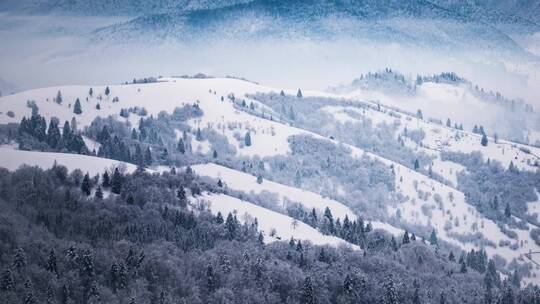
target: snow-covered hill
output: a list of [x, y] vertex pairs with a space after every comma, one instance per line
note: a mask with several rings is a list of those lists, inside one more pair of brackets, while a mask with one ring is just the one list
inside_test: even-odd
[[[272, 111], [255, 100], [245, 98], [246, 94], [277, 92], [281, 91], [243, 80], [222, 78], [191, 79], [183, 78], [162, 78], [158, 83], [108, 86], [111, 94], [105, 95], [106, 86], [73, 86], [38, 89], [2, 97], [0, 101], [0, 123], [19, 122], [23, 116], [30, 116], [32, 109], [26, 105], [28, 100], [33, 100], [39, 109], [39, 113], [47, 118], [57, 117], [62, 121], [76, 118], [79, 129], [89, 126], [96, 116], [106, 117], [114, 114], [119, 121], [129, 121], [133, 127], [138, 127], [140, 116], [134, 113], [125, 118], [119, 116], [120, 110], [132, 107], [144, 107], [150, 115], [156, 116], [162, 111], [171, 112], [178, 106], [196, 104], [203, 112], [201, 117], [191, 119], [187, 122], [191, 128], [213, 130], [224, 136], [235, 149], [234, 157], [257, 158], [291, 156], [290, 138], [295, 135], [305, 135], [330, 144], [348, 149], [351, 156], [358, 159], [366, 157], [394, 171], [395, 192], [403, 198], [402, 202], [383, 206], [386, 216], [372, 219], [375, 227], [386, 229], [395, 234], [402, 233], [395, 227], [408, 228], [423, 227], [424, 231], [435, 229], [439, 238], [465, 250], [485, 248], [490, 256], [500, 255], [509, 262], [515, 259], [519, 263], [525, 263], [523, 254], [540, 249], [526, 230], [516, 230], [518, 238], [512, 239], [493, 221], [487, 218], [466, 202], [465, 195], [456, 188], [456, 173], [465, 169], [458, 164], [441, 160], [441, 151], [457, 151], [465, 153], [479, 151], [487, 158], [499, 161], [507, 166], [511, 161], [519, 168], [525, 170], [537, 170], [534, 164], [540, 152], [537, 148], [501, 140], [496, 145], [491, 137], [487, 147], [480, 145], [480, 136], [431, 123], [384, 107], [379, 111], [374, 108], [360, 109], [347, 103], [352, 99], [343, 100], [344, 105], [323, 108], [341, 122], [354, 121], [362, 117], [373, 122], [400, 125], [396, 137], [405, 130], [423, 129], [425, 134], [420, 144], [405, 143], [416, 149], [434, 156], [433, 170], [450, 181], [448, 186], [423, 173], [376, 154], [279, 121], [279, 117], [272, 117]], [[352, 209], [335, 199], [321, 196], [324, 189], [307, 191], [267, 180], [257, 184], [255, 176], [212, 164], [192, 166], [196, 173], [216, 179], [220, 177], [227, 188], [257, 195], [265, 191], [276, 194], [282, 204], [287, 200], [300, 202], [307, 208], [324, 209], [327, 205], [339, 218], [347, 214], [352, 219], [357, 216]], [[226, 213], [235, 210], [243, 217], [245, 213], [256, 219], [268, 236], [274, 227], [278, 236], [284, 239], [292, 237], [311, 240], [315, 244], [339, 244], [342, 240], [324, 235], [302, 222], [293, 230], [290, 217], [230, 196], [220, 195], [206, 195], [198, 201], [208, 201], [212, 211]], [[79, 167], [84, 171], [101, 172], [116, 162], [94, 157], [54, 153], [30, 152], [0, 149], [4, 166], [13, 169], [24, 163], [51, 167], [57, 157], [71, 169]], [[255, 103], [259, 112], [253, 113], [237, 106], [241, 99]], [[195, 144], [204, 145], [203, 154], [211, 155], [214, 143], [207, 140]], [[303, 96], [340, 97], [326, 93], [304, 91]], [[82, 106], [82, 114], [73, 114], [73, 104], [78, 97]], [[245, 145], [244, 136], [248, 132], [251, 136], [251, 145]], [[62, 103], [54, 102], [60, 90]], [[481, 233], [481, 238], [475, 237], [474, 233]], [[12, 110], [13, 118], [6, 114]], [[290, 95], [297, 92], [284, 91]], [[88, 95], [91, 87], [94, 94]], [[540, 274], [535, 268], [532, 273]], [[133, 171], [134, 165], [127, 165]]]

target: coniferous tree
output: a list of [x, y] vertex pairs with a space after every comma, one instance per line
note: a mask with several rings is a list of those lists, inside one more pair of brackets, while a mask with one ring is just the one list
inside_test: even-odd
[[391, 241], [391, 247], [393, 251], [398, 251], [399, 248], [394, 236], [392, 234]]
[[410, 242], [409, 235], [407, 230], [406, 229], [404, 234], [402, 243], [404, 244], [408, 244]]
[[91, 192], [91, 184], [90, 180], [89, 173], [86, 173], [81, 184], [81, 189], [83, 193], [87, 196], [89, 196]]
[[215, 160], [218, 156], [217, 152], [214, 148], [213, 153], [213, 157]]
[[506, 203], [505, 212], [505, 216], [509, 218], [511, 216], [511, 212], [510, 207], [508, 202]]
[[230, 213], [229, 213], [226, 219], [225, 226], [228, 237], [232, 240], [233, 239], [236, 237], [237, 229], [237, 224], [233, 217], [234, 216]]
[[54, 249], [50, 249], [52, 250], [49, 252], [48, 260], [47, 261], [46, 270], [57, 275], [58, 275], [58, 272], [57, 261]]
[[93, 90], [92, 86], [89, 90], [88, 95], [92, 97], [93, 95]]
[[24, 252], [22, 248], [18, 248], [15, 253], [13, 260], [13, 266], [19, 273], [25, 266], [26, 268], [26, 257]]
[[438, 243], [438, 241], [436, 233], [434, 229], [433, 229], [429, 239], [430, 245], [437, 245]]
[[263, 178], [261, 174], [258, 174], [257, 178], [257, 182], [258, 184], [262, 184], [263, 180]]
[[106, 96], [109, 96], [110, 94], [110, 88], [108, 86], [105, 88], [105, 92], [104, 92]]
[[302, 303], [305, 304], [313, 304], [315, 303], [315, 299], [314, 292], [312, 284], [310, 277], [306, 277], [305, 281], [304, 282], [302, 293]]
[[177, 146], [177, 151], [181, 153], [181, 154], [185, 154], [186, 150], [185, 152], [185, 147], [184, 142], [182, 138], [180, 138]]
[[63, 100], [62, 94], [60, 90], [57, 93], [55, 100], [57, 102], [55, 103], [62, 104]]
[[110, 177], [108, 171], [105, 171], [102, 175], [102, 186], [105, 188], [109, 188], [110, 186]]
[[452, 251], [451, 250], [448, 256], [449, 261], [453, 261], [451, 262], [455, 261], [455, 257]]
[[297, 95], [296, 94], [297, 98], [302, 98], [303, 96], [302, 91], [299, 89], [298, 88]]
[[224, 223], [224, 220], [222, 215], [221, 212], [218, 212], [216, 216], [216, 222], [221, 225], [222, 224]]
[[467, 273], [467, 267], [465, 262], [463, 261], [459, 264], [461, 264], [460, 271], [462, 273]]
[[198, 141], [202, 141], [203, 140], [202, 135], [200, 128], [197, 128], [196, 134], [196, 138], [194, 138]]
[[53, 147], [53, 149], [57, 147], [60, 141], [61, 137], [60, 131], [58, 125], [58, 120], [53, 118], [51, 118], [47, 134], [47, 142], [52, 149]]
[[82, 114], [82, 109], [81, 104], [79, 98], [77, 98], [74, 105], [73, 112], [73, 113], [78, 115], [81, 114]]
[[218, 179], [217, 186], [221, 188], [222, 186], [223, 188], [223, 184], [221, 180], [222, 179]]
[[414, 164], [414, 169], [417, 170], [418, 170], [420, 166], [419, 163], [418, 159], [415, 159]]
[[96, 198], [101, 200], [102, 198], [103, 200], [103, 193], [102, 189], [100, 185], [98, 185], [95, 192], [95, 196]]
[[393, 280], [392, 275], [388, 275], [385, 279], [383, 283], [383, 301], [381, 301], [385, 304], [398, 304], [399, 302], [397, 294], [397, 292], [395, 289], [395, 285]]
[[488, 145], [488, 140], [486, 134], [483, 134], [481, 140], [481, 145], [485, 147], [486, 146]]
[[244, 141], [245, 146], [251, 146], [252, 144], [250, 132], [248, 131], [245, 136]]
[[96, 110], [100, 110], [101, 108], [100, 103], [97, 103], [95, 107]]
[[111, 192], [116, 194], [120, 194], [122, 187], [122, 175], [119, 171], [118, 168], [115, 168], [113, 175], [111, 179]]

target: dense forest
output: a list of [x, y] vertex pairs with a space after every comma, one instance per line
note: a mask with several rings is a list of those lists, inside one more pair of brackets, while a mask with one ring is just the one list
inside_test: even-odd
[[0, 293], [4, 303], [505, 303], [540, 303], [540, 289], [530, 286], [519, 289], [519, 278], [500, 278], [494, 263], [481, 252], [448, 254], [438, 248], [436, 236], [425, 242], [405, 234], [399, 241], [379, 230], [367, 231], [364, 250], [318, 246], [294, 239], [266, 244], [264, 235], [258, 231], [256, 221], [250, 224], [242, 224], [234, 214], [214, 215], [194, 203], [193, 198], [204, 192], [220, 192], [220, 186], [203, 182], [190, 171], [174, 170], [170, 173], [149, 174], [141, 168], [132, 174], [125, 174], [118, 167], [93, 178], [78, 170], [69, 173], [65, 167], [58, 165], [46, 170], [25, 166], [14, 172], [0, 170], [0, 201], [2, 212], [0, 222], [0, 262], [2, 269], [0, 280]]

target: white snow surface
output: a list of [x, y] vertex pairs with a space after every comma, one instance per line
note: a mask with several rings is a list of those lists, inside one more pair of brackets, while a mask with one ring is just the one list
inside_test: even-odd
[[282, 205], [281, 207], [285, 208], [287, 199], [293, 202], [301, 203], [305, 208], [310, 209], [314, 208], [322, 213], [327, 206], [330, 209], [334, 218], [340, 218], [343, 220], [347, 215], [350, 220], [356, 220], [356, 215], [346, 206], [339, 202], [329, 198], [323, 197], [318, 194], [267, 180], [264, 180], [261, 184], [257, 183], [255, 176], [249, 174], [212, 163], [192, 166], [192, 168], [198, 175], [210, 177], [216, 179], [221, 179], [225, 186], [235, 190], [243, 191], [249, 193], [259, 194], [264, 191], [276, 194], [279, 201]]
[[70, 171], [75, 169], [79, 169], [84, 173], [88, 172], [91, 175], [101, 174], [105, 171], [118, 166], [125, 168], [126, 172], [132, 172], [136, 170], [136, 166], [132, 164], [104, 158], [98, 157], [75, 154], [48, 152], [26, 151], [0, 147], [0, 166], [9, 170], [15, 170], [23, 165], [36, 166], [45, 169], [53, 168], [54, 163], [65, 166]]
[[[206, 193], [197, 199], [197, 203], [208, 204], [212, 213], [217, 214], [219, 211], [225, 218], [229, 212], [235, 214], [240, 221], [250, 223], [257, 219], [259, 229], [264, 232], [265, 242], [269, 242], [281, 240], [286, 241], [291, 238], [303, 240], [308, 240], [316, 245], [328, 245], [337, 246], [344, 245], [349, 246], [355, 249], [359, 249], [359, 247], [351, 244], [339, 238], [332, 236], [324, 235], [312, 227], [304, 223], [282, 214], [224, 194], [210, 194]], [[273, 230], [275, 232], [274, 236], [271, 236]]]

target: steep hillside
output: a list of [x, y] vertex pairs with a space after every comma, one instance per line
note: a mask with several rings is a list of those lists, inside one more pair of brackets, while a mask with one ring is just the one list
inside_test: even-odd
[[[504, 141], [494, 144], [492, 137], [486, 147], [480, 145], [481, 136], [435, 124], [364, 101], [340, 99], [330, 94], [303, 91], [302, 98], [272, 92], [280, 91], [237, 79], [199, 79], [165, 78], [156, 83], [108, 86], [82, 86], [58, 87], [27, 91], [0, 99], [2, 109], [14, 111], [13, 118], [4, 113], [0, 118], [3, 123], [20, 121], [23, 116], [30, 116], [33, 109], [48, 119], [54, 116], [69, 122], [74, 116], [79, 130], [92, 126], [96, 117], [113, 115], [117, 121], [129, 123], [127, 127], [142, 130], [140, 122], [147, 119], [168, 120], [165, 112], [172, 113], [176, 107], [195, 107], [201, 110], [201, 116], [186, 119], [182, 128], [160, 134], [164, 143], [188, 140], [193, 153], [192, 162], [211, 159], [230, 168], [211, 165], [194, 165], [193, 170], [199, 174], [221, 179], [228, 189], [262, 197], [263, 192], [274, 193], [281, 206], [286, 201], [300, 202], [307, 209], [329, 207], [336, 218], [347, 214], [372, 220], [374, 227], [386, 228], [397, 235], [401, 232], [392, 226], [411, 231], [427, 239], [433, 229], [439, 239], [464, 250], [485, 249], [490, 257], [501, 256], [512, 266], [505, 271], [512, 271], [516, 264], [527, 264], [524, 254], [539, 249], [529, 231], [535, 227], [517, 228], [514, 223], [503, 224], [478, 211], [459, 188], [459, 174], [468, 172], [463, 165], [442, 157], [443, 152], [477, 152], [508, 167], [511, 160], [516, 168], [535, 172], [536, 148]], [[341, 135], [337, 128], [354, 130], [356, 122], [376, 126], [382, 124], [396, 126], [386, 140], [396, 141], [401, 136], [407, 153], [432, 159], [433, 164], [421, 162], [420, 168], [414, 168], [410, 162], [375, 145], [369, 147]], [[235, 210], [256, 217], [266, 214], [287, 227], [259, 219], [266, 234], [274, 227], [280, 237], [287, 238], [294, 232], [290, 225], [293, 220], [285, 215], [230, 197], [230, 205], [218, 196], [207, 196], [199, 201], [210, 201], [213, 212]], [[297, 236], [310, 238], [317, 230], [301, 222]], [[336, 244], [321, 233], [311, 241]], [[413, 135], [402, 134], [422, 128], [424, 135], [415, 141]], [[83, 113], [73, 114], [74, 102], [78, 97]], [[536, 269], [529, 268], [527, 281], [535, 281]], [[298, 107], [316, 107], [315, 111], [301, 112]], [[274, 199], [267, 198], [254, 202], [262, 206]], [[305, 117], [309, 113], [318, 125], [311, 125]], [[93, 136], [89, 130], [83, 131], [86, 136]], [[168, 146], [169, 152], [177, 148]]]

